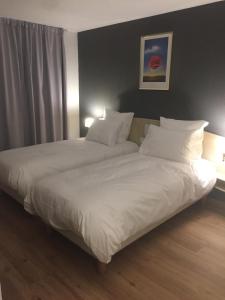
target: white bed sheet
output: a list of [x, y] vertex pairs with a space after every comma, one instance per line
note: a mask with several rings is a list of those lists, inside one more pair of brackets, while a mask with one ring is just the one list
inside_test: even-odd
[[43, 144], [0, 152], [0, 185], [10, 189], [17, 193], [19, 197], [24, 198], [32, 184], [41, 178], [67, 170], [103, 160], [117, 156], [132, 153], [138, 151], [138, 146], [134, 143], [128, 141], [111, 147], [95, 142], [87, 141], [83, 138], [75, 140], [69, 140]]
[[25, 200], [25, 209], [31, 213], [38, 215], [57, 230], [66, 230], [72, 232], [80, 237], [98, 260], [105, 263], [110, 262], [112, 255], [119, 251], [127, 240], [141, 232], [153, 224], [158, 223], [185, 206], [193, 203], [209, 192], [213, 187], [216, 180], [215, 171], [209, 162], [204, 160], [196, 161], [189, 165], [146, 156], [136, 153], [123, 156], [74, 170], [65, 172], [41, 181], [33, 187]]

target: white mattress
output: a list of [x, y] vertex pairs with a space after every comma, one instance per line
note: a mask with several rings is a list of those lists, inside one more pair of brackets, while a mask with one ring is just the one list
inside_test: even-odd
[[197, 161], [189, 165], [146, 156], [136, 153], [123, 156], [56, 175], [40, 181], [32, 189], [25, 199], [25, 209], [31, 213], [38, 215], [57, 230], [63, 230], [73, 232], [81, 239], [99, 261], [106, 263], [110, 262], [112, 255], [119, 251], [126, 242], [134, 236], [137, 236], [151, 226], [158, 223], [185, 206], [190, 205], [210, 191], [213, 187], [216, 180], [215, 171], [209, 162], [204, 160]]
[[41, 178], [67, 170], [103, 160], [117, 156], [137, 152], [138, 148], [136, 144], [128, 141], [124, 143], [115, 145], [114, 147], [111, 147], [101, 144], [95, 142], [87, 141], [83, 138], [82, 139], [62, 141], [37, 145], [23, 148], [9, 150], [0, 152], [0, 185], [10, 189], [17, 193], [19, 197], [24, 198], [32, 184]]

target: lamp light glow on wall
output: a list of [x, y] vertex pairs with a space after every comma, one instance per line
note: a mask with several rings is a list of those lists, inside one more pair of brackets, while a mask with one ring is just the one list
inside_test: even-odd
[[85, 126], [85, 127], [90, 128], [92, 125], [95, 119], [95, 118], [101, 120], [104, 120], [105, 118], [105, 107], [101, 108], [99, 107], [97, 107], [93, 109], [93, 114], [95, 117], [96, 118], [90, 117], [85, 118], [84, 122]]
[[105, 119], [105, 107], [101, 108], [103, 107], [95, 107], [93, 111], [93, 115], [98, 119], [103, 119], [101, 120]]
[[88, 118], [85, 118], [85, 127], [90, 128], [92, 125], [94, 121], [94, 118], [90, 117], [86, 117]]

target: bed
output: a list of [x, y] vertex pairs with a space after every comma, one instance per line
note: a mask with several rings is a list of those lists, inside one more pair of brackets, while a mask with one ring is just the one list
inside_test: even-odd
[[67, 171], [40, 181], [32, 189], [25, 200], [25, 209], [29, 212], [39, 216], [48, 224], [68, 236], [78, 237], [87, 251], [103, 263], [109, 263], [114, 254], [134, 240], [141, 236], [186, 207], [208, 194], [215, 184], [215, 171], [207, 160], [202, 160], [190, 165], [163, 160], [135, 153], [115, 158], [78, 169]]
[[12, 196], [14, 198], [22, 204], [25, 197], [32, 184], [36, 182], [40, 179], [63, 171], [117, 156], [127, 154], [138, 151], [138, 146], [133, 142], [127, 141], [111, 147], [96, 142], [88, 141], [83, 138], [75, 140], [69, 140], [43, 144], [22, 148], [3, 151], [0, 154], [0, 189]]
[[[46, 223], [68, 238], [98, 260], [100, 269], [110, 262], [112, 258], [117, 252], [154, 228], [205, 196], [211, 191], [216, 181], [216, 174], [213, 166], [207, 159], [201, 159], [188, 164], [143, 155], [139, 153], [132, 153], [80, 168], [64, 172], [40, 181], [29, 191], [24, 203], [25, 209], [30, 213], [39, 216]], [[143, 127], [146, 122], [142, 120], [135, 120], [130, 136], [132, 140], [138, 141], [143, 132]], [[149, 119], [147, 123], [153, 123]]]

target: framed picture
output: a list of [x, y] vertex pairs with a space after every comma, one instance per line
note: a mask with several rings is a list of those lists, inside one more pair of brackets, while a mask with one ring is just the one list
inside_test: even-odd
[[166, 33], [146, 36], [141, 37], [140, 56], [140, 80], [139, 87], [140, 89], [163, 90], [169, 90], [170, 68], [171, 63], [172, 45], [172, 41], [173, 33], [172, 32]]

